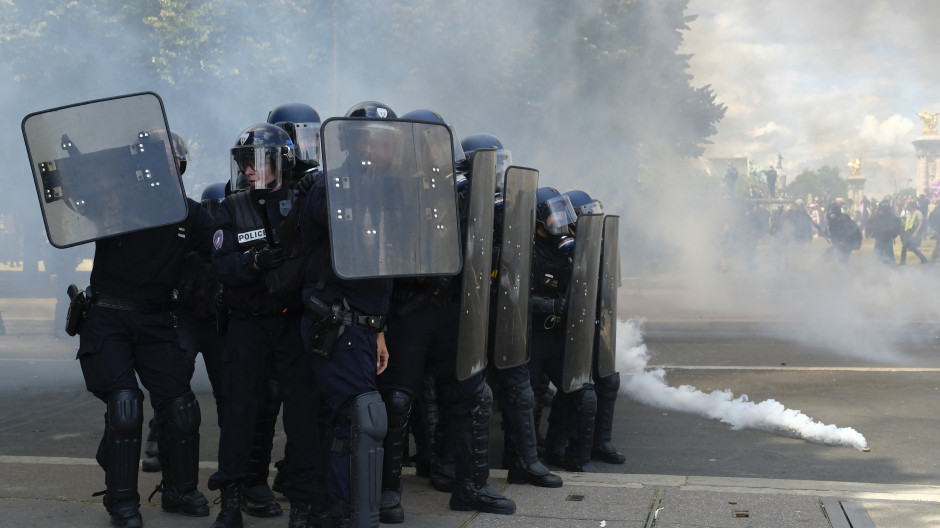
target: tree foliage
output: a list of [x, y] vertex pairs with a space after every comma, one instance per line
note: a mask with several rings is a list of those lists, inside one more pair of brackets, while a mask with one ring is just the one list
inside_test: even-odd
[[309, 102], [326, 117], [339, 114], [359, 100], [379, 98], [403, 113], [416, 107], [437, 109], [463, 133], [496, 132], [532, 165], [550, 167], [561, 159], [574, 166], [592, 166], [583, 177], [615, 181], [635, 181], [640, 167], [664, 155], [699, 156], [725, 110], [709, 86], [695, 87], [687, 71], [689, 56], [677, 53], [688, 24], [687, 0], [587, 0], [530, 4], [488, 0], [403, 0], [396, 2], [337, 0], [142, 0], [134, 3], [115, 0], [0, 0], [0, 65], [9, 80], [10, 103], [2, 108], [17, 120], [30, 111], [134, 91], [155, 90], [167, 104], [170, 123], [192, 142], [191, 151], [207, 172], [224, 170], [223, 158], [240, 130], [265, 118], [269, 109], [284, 102]]
[[793, 197], [800, 197], [804, 199], [808, 196], [834, 198], [847, 196], [848, 184], [839, 174], [839, 169], [831, 166], [824, 166], [814, 171], [806, 169], [794, 178], [792, 182], [787, 185], [786, 190], [787, 194]]

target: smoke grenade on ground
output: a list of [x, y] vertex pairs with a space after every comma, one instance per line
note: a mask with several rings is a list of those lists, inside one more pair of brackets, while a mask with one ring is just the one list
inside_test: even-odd
[[747, 428], [794, 436], [813, 442], [837, 446], [851, 447], [861, 450], [868, 446], [864, 436], [851, 428], [820, 423], [800, 411], [786, 408], [781, 403], [771, 399], [760, 402], [749, 401], [746, 395], [735, 397], [730, 390], [718, 390], [706, 393], [688, 385], [673, 387], [666, 384], [664, 369], [646, 370], [649, 354], [643, 339], [643, 320], [633, 319], [627, 321], [619, 320], [617, 328], [617, 367], [623, 378], [620, 392], [639, 402], [659, 408], [690, 413], [717, 420], [730, 425], [733, 430]]

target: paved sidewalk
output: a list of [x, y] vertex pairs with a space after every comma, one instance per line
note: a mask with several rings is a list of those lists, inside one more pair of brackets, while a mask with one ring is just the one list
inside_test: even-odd
[[[940, 487], [882, 485], [833, 482], [681, 476], [559, 473], [566, 481], [561, 489], [545, 489], [506, 483], [504, 470], [492, 470], [490, 482], [517, 503], [517, 514], [509, 516], [451, 511], [448, 507], [448, 495], [436, 491], [409, 468], [405, 468], [403, 505], [407, 516], [403, 527], [585, 527], [610, 527], [681, 528], [704, 527], [779, 528], [852, 527], [905, 528], [933, 526], [940, 523]], [[103, 486], [103, 474], [93, 459], [0, 456], [0, 527], [109, 527], [108, 517], [99, 499], [90, 495]], [[214, 519], [219, 507], [214, 504], [209, 518], [187, 518], [162, 512], [157, 495], [153, 504], [146, 504], [146, 494], [159, 482], [157, 474], [141, 473], [142, 511], [146, 527], [208, 527]], [[271, 527], [287, 525], [287, 513], [277, 518], [259, 519], [245, 516], [245, 527]], [[200, 482], [205, 482], [215, 464], [203, 462]], [[217, 495], [209, 492], [210, 502]]]

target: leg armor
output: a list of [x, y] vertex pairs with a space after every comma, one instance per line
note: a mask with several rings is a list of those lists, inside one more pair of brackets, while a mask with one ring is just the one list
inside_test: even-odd
[[620, 374], [616, 372], [609, 376], [595, 380], [595, 389], [597, 396], [597, 417], [596, 415], [592, 458], [613, 464], [624, 464], [625, 456], [617, 450], [612, 443], [612, 431], [614, 415], [614, 411], [620, 384]]
[[590, 465], [593, 443], [594, 427], [597, 408], [597, 399], [593, 385], [585, 385], [581, 390], [568, 395], [573, 401], [571, 405], [568, 423], [573, 427], [572, 434], [566, 452], [567, 470], [581, 472], [593, 472], [594, 468]]
[[483, 380], [476, 388], [471, 398], [455, 400], [449, 397], [448, 410], [450, 414], [447, 421], [453, 436], [456, 480], [455, 487], [449, 503], [451, 509], [458, 511], [476, 510], [495, 514], [511, 514], [515, 512], [516, 506], [513, 501], [505, 497], [487, 483], [489, 472], [489, 422], [493, 397], [490, 387]]
[[508, 470], [508, 480], [512, 483], [527, 483], [542, 487], [562, 487], [562, 478], [552, 474], [539, 460], [537, 454], [537, 442], [535, 430], [534, 411], [536, 399], [528, 380], [520, 384], [505, 388], [500, 395], [500, 406], [502, 410], [506, 442], [506, 454], [504, 458], [508, 464], [503, 464]]
[[194, 394], [190, 393], [171, 400], [159, 411], [163, 421], [160, 428], [160, 455], [163, 472], [163, 479], [157, 490], [162, 491], [162, 508], [166, 511], [179, 513], [188, 516], [208, 516], [209, 512], [207, 500], [197, 489], [198, 479], [200, 410]]
[[138, 462], [140, 457], [143, 417], [142, 407], [144, 396], [140, 389], [124, 389], [109, 394], [107, 401], [107, 413], [104, 455], [107, 489], [104, 500], [104, 504], [112, 516], [112, 520], [130, 518], [138, 515], [140, 497], [137, 489], [138, 479]]
[[383, 451], [382, 442], [386, 433], [388, 420], [385, 406], [378, 392], [367, 392], [356, 397], [350, 405], [348, 419], [350, 424], [349, 449], [350, 457], [351, 527], [377, 527], [381, 492]]
[[422, 380], [421, 393], [413, 412], [413, 420], [411, 428], [415, 444], [415, 454], [413, 458], [418, 476], [429, 476], [433, 468], [437, 463], [437, 443], [435, 439], [436, 430], [440, 422], [439, 415], [439, 409], [436, 392], [436, 380], [432, 374], [426, 374]]
[[387, 411], [388, 425], [383, 444], [384, 454], [381, 483], [382, 487], [380, 510], [380, 519], [382, 523], [398, 523], [403, 522], [404, 516], [403, 510], [400, 504], [401, 494], [401, 476], [403, 460], [407, 438], [408, 417], [411, 410], [413, 397], [410, 393], [397, 389], [388, 389], [381, 392]]
[[551, 401], [547, 432], [545, 440], [545, 458], [551, 464], [564, 467], [565, 452], [569, 441], [570, 432], [567, 421], [572, 412], [570, 408], [573, 402], [563, 394], [559, 394]]

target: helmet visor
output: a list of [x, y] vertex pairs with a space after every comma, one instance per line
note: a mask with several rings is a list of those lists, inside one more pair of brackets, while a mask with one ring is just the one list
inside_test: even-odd
[[603, 214], [603, 207], [600, 201], [595, 199], [591, 202], [580, 206], [574, 209], [577, 215], [578, 216], [594, 214]]
[[560, 195], [551, 198], [539, 206], [542, 211], [542, 215], [544, 227], [550, 234], [558, 236], [566, 235], [570, 235], [569, 225], [575, 223], [576, 219], [576, 215], [568, 197], [564, 195]]
[[231, 149], [231, 187], [235, 190], [264, 189], [274, 189], [280, 186], [282, 182], [281, 173], [281, 164], [280, 147], [236, 147]]
[[320, 122], [310, 122], [308, 123], [295, 123], [289, 124], [293, 131], [294, 145], [297, 159], [298, 159], [309, 165], [315, 165], [319, 163], [320, 142], [319, 138]]

